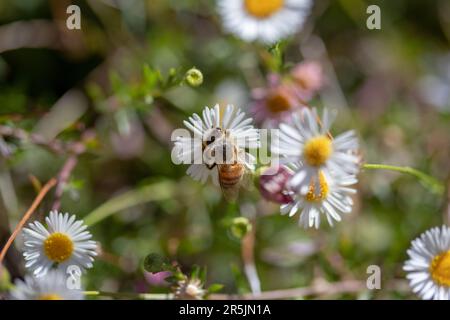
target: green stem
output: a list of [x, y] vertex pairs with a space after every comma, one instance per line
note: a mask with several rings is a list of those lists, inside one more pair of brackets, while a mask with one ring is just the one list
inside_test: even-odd
[[132, 190], [119, 195], [108, 200], [86, 216], [84, 219], [86, 225], [91, 226], [99, 222], [113, 214], [134, 206], [153, 201], [159, 201], [168, 199], [172, 196], [176, 186], [172, 182], [163, 181]]
[[403, 167], [390, 165], [378, 164], [363, 164], [363, 169], [373, 169], [377, 170], [377, 169], [394, 171], [411, 175], [417, 178], [424, 186], [428, 188], [434, 193], [442, 195], [444, 192], [445, 188], [443, 183], [433, 177], [418, 170], [410, 167]]
[[138, 293], [123, 293], [115, 292], [93, 291], [83, 291], [84, 295], [89, 296], [94, 296], [109, 297], [117, 299], [151, 300], [163, 300], [172, 299], [172, 295], [170, 294], [160, 294]]

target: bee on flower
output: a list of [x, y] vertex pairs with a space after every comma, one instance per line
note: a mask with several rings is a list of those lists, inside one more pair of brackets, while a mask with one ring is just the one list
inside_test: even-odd
[[243, 40], [248, 42], [257, 41], [268, 44], [274, 43], [287, 37], [300, 30], [304, 24], [310, 12], [312, 1], [308, 0], [217, 0], [219, 14], [221, 15], [224, 28], [227, 31], [234, 34]]
[[67, 275], [63, 272], [59, 270], [51, 270], [44, 276], [40, 277], [26, 276], [24, 280], [17, 280], [14, 289], [10, 292], [11, 299], [16, 300], [80, 300], [84, 299], [82, 291], [77, 289], [69, 289], [67, 285]]
[[97, 246], [96, 242], [91, 240], [92, 236], [90, 232], [86, 230], [87, 226], [83, 224], [83, 220], [77, 220], [75, 215], [64, 214], [52, 211], [45, 220], [47, 227], [37, 221], [30, 223], [27, 228], [23, 228], [25, 249], [23, 254], [26, 262], [25, 266], [31, 269], [36, 277], [43, 276], [55, 266], [64, 271], [70, 266], [78, 266], [81, 270], [91, 268], [93, 265], [94, 258], [97, 254], [96, 252]]
[[230, 104], [223, 110], [217, 104], [212, 108], [205, 107], [201, 117], [195, 113], [188, 121], [184, 121], [185, 126], [194, 133], [194, 137], [177, 137], [175, 144], [175, 154], [177, 161], [184, 163], [191, 163], [186, 173], [195, 180], [205, 183], [210, 176], [215, 185], [220, 185], [225, 197], [232, 201], [236, 198], [239, 187], [245, 176], [254, 170], [256, 159], [247, 149], [255, 149], [259, 147], [259, 132], [251, 124], [252, 118], [245, 118], [244, 112]]
[[410, 249], [407, 252], [409, 260], [405, 262], [403, 269], [407, 272], [407, 277], [412, 291], [425, 300], [450, 300], [450, 228], [445, 225], [440, 228], [436, 227], [429, 230], [422, 234], [416, 239], [412, 241]]

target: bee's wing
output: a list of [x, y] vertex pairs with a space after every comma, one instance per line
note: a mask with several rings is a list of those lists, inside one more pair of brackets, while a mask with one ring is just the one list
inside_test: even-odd
[[240, 161], [240, 163], [244, 164], [244, 168], [245, 170], [240, 185], [244, 188], [248, 190], [252, 188], [253, 186], [253, 173], [250, 169], [246, 164], [248, 161], [246, 152], [244, 150], [240, 150], [238, 154], [238, 161]]
[[237, 199], [239, 195], [239, 187], [238, 185], [232, 188], [222, 188], [222, 192], [224, 197], [227, 201], [232, 203], [236, 202]]
[[249, 169], [246, 166], [245, 168], [245, 172], [241, 180], [241, 181], [240, 185], [244, 188], [248, 190], [250, 190], [253, 186], [253, 172]]

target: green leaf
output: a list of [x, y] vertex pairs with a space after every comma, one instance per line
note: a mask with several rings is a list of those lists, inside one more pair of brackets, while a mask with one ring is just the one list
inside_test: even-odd
[[231, 263], [231, 270], [234, 277], [235, 286], [237, 287], [239, 295], [240, 294], [249, 292], [248, 282], [247, 281], [239, 266], [238, 265], [233, 263], [232, 265]]
[[208, 287], [208, 293], [215, 293], [221, 291], [224, 287], [224, 285], [222, 284], [215, 283], [217, 284], [212, 284], [212, 285]]
[[273, 58], [268, 61], [268, 66], [272, 71], [276, 72], [280, 72], [283, 68], [284, 61], [283, 56], [283, 52], [285, 45], [283, 42], [278, 42], [268, 48], [268, 50], [272, 57]]
[[152, 68], [148, 65], [144, 65], [143, 70], [144, 81], [147, 88], [147, 89], [151, 89], [156, 87], [159, 82], [161, 82], [161, 75], [159, 71]]
[[198, 277], [204, 284], [206, 281], [207, 271], [207, 267], [203, 267], [202, 269], [201, 267]]
[[172, 284], [176, 284], [180, 281], [185, 279], [185, 276], [181, 273], [175, 273], [174, 275], [167, 277], [164, 280], [169, 283]]
[[191, 278], [195, 279], [199, 278], [200, 271], [200, 267], [198, 265], [194, 265], [192, 268], [191, 274]]
[[164, 200], [172, 197], [175, 189], [175, 184], [168, 181], [163, 181], [135, 189], [121, 194], [108, 200], [86, 216], [84, 219], [85, 224], [91, 226], [99, 222], [113, 214], [134, 206], [147, 202]]

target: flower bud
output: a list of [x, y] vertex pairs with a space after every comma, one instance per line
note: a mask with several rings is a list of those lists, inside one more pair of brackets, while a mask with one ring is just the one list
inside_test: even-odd
[[[291, 196], [286, 189], [286, 185], [288, 181], [292, 175], [292, 171], [286, 167], [282, 166], [276, 168], [272, 167], [267, 169], [261, 173], [259, 180], [259, 189], [263, 197], [268, 200], [277, 203], [284, 204], [292, 202], [293, 200]], [[264, 174], [266, 172], [269, 174]]]
[[185, 79], [188, 84], [193, 87], [197, 87], [201, 85], [203, 82], [203, 75], [201, 71], [195, 68], [191, 68], [191, 69], [187, 71], [185, 75]]
[[157, 287], [163, 287], [168, 285], [169, 283], [165, 280], [166, 278], [171, 276], [173, 272], [168, 271], [154, 272], [149, 272], [145, 271], [144, 274], [145, 279], [149, 285]]
[[241, 239], [249, 232], [252, 230], [252, 226], [248, 218], [242, 217], [237, 217], [232, 220], [232, 223], [230, 228], [231, 232], [236, 238]]

